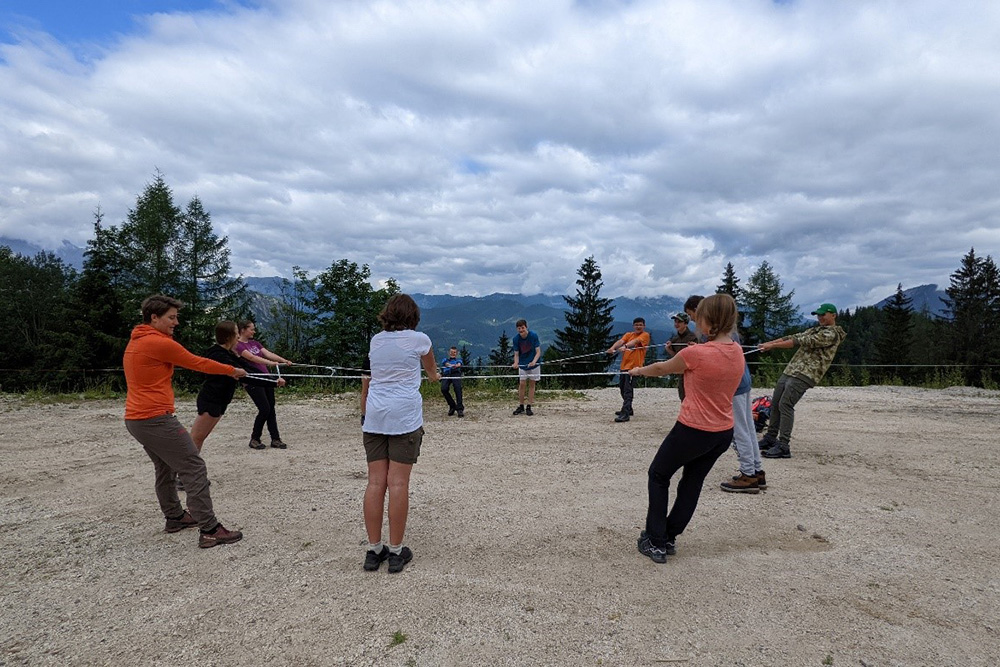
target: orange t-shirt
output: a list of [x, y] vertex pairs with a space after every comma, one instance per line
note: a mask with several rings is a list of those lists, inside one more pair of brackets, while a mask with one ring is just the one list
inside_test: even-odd
[[648, 332], [644, 331], [638, 334], [634, 332], [626, 333], [622, 338], [625, 344], [636, 341], [637, 347], [633, 349], [624, 351], [620, 367], [624, 371], [643, 366], [647, 350], [651, 340]]
[[742, 379], [745, 363], [741, 346], [727, 339], [727, 342], [709, 342], [684, 348], [678, 354], [684, 361], [687, 367], [683, 374], [686, 395], [677, 420], [690, 427], [709, 432], [720, 432], [734, 427], [732, 405], [733, 397]]
[[124, 353], [123, 364], [127, 385], [125, 420], [141, 420], [175, 412], [172, 378], [175, 365], [209, 374], [232, 374], [234, 367], [192, 354], [169, 336], [149, 325], [141, 324], [134, 328]]

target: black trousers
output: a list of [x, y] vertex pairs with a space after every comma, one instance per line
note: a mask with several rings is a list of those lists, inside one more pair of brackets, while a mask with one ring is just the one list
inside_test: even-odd
[[[677, 422], [663, 441], [648, 470], [648, 482], [649, 504], [646, 522], [646, 532], [654, 545], [661, 547], [684, 531], [694, 514], [705, 478], [720, 456], [729, 448], [733, 438], [733, 428], [720, 432], [702, 431]], [[679, 481], [673, 506], [668, 512], [670, 478], [682, 467], [683, 472]]]
[[280, 439], [276, 418], [274, 387], [270, 386], [252, 387], [247, 387], [247, 392], [258, 409], [258, 413], [255, 419], [251, 438], [260, 440], [265, 422], [272, 441]]
[[633, 411], [634, 379], [627, 371], [620, 371], [619, 376], [619, 387], [621, 396], [623, 401], [622, 408], [622, 412], [631, 415]]
[[[441, 392], [452, 410], [464, 411], [462, 383], [461, 378], [445, 378], [441, 380]], [[454, 388], [455, 396], [453, 400], [450, 392], [450, 388]]]

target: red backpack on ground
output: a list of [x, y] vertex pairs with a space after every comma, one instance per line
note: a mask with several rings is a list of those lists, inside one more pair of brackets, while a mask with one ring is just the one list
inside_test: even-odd
[[762, 396], [753, 400], [751, 406], [756, 431], [761, 433], [766, 427], [771, 411], [771, 396]]

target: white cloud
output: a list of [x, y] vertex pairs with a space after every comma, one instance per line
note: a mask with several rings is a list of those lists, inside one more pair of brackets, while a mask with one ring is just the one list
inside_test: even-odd
[[120, 222], [155, 169], [162, 170], [180, 205], [197, 194], [231, 244], [235, 269], [252, 275], [289, 274], [292, 264], [318, 272], [342, 257], [371, 265], [374, 278], [396, 277], [405, 290], [481, 294], [495, 291], [570, 292], [582, 259], [593, 254], [601, 265], [608, 295], [686, 294], [713, 290], [729, 260], [743, 279], [766, 258], [803, 305], [824, 300], [864, 304], [888, 284], [944, 283], [972, 244], [981, 255], [1000, 253], [998, 182], [1000, 82], [996, 72], [1000, 15], [993, 3], [974, 2], [955, 7], [928, 0], [871, 3], [690, 1], [599, 3], [328, 2], [296, 0], [247, 9], [147, 16], [143, 31], [91, 50], [83, 63], [53, 39], [33, 31], [0, 49], [0, 234], [54, 246], [66, 239], [82, 245], [90, 236], [93, 211], [99, 203], [111, 224]]

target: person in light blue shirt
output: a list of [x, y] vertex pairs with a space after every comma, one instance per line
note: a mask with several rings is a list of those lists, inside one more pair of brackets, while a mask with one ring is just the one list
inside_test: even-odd
[[[462, 388], [462, 361], [458, 354], [458, 349], [453, 346], [449, 349], [449, 355], [441, 361], [441, 391], [449, 406], [448, 416], [456, 415], [460, 418], [464, 417], [464, 408]], [[454, 399], [451, 394], [451, 388], [454, 388]]]

